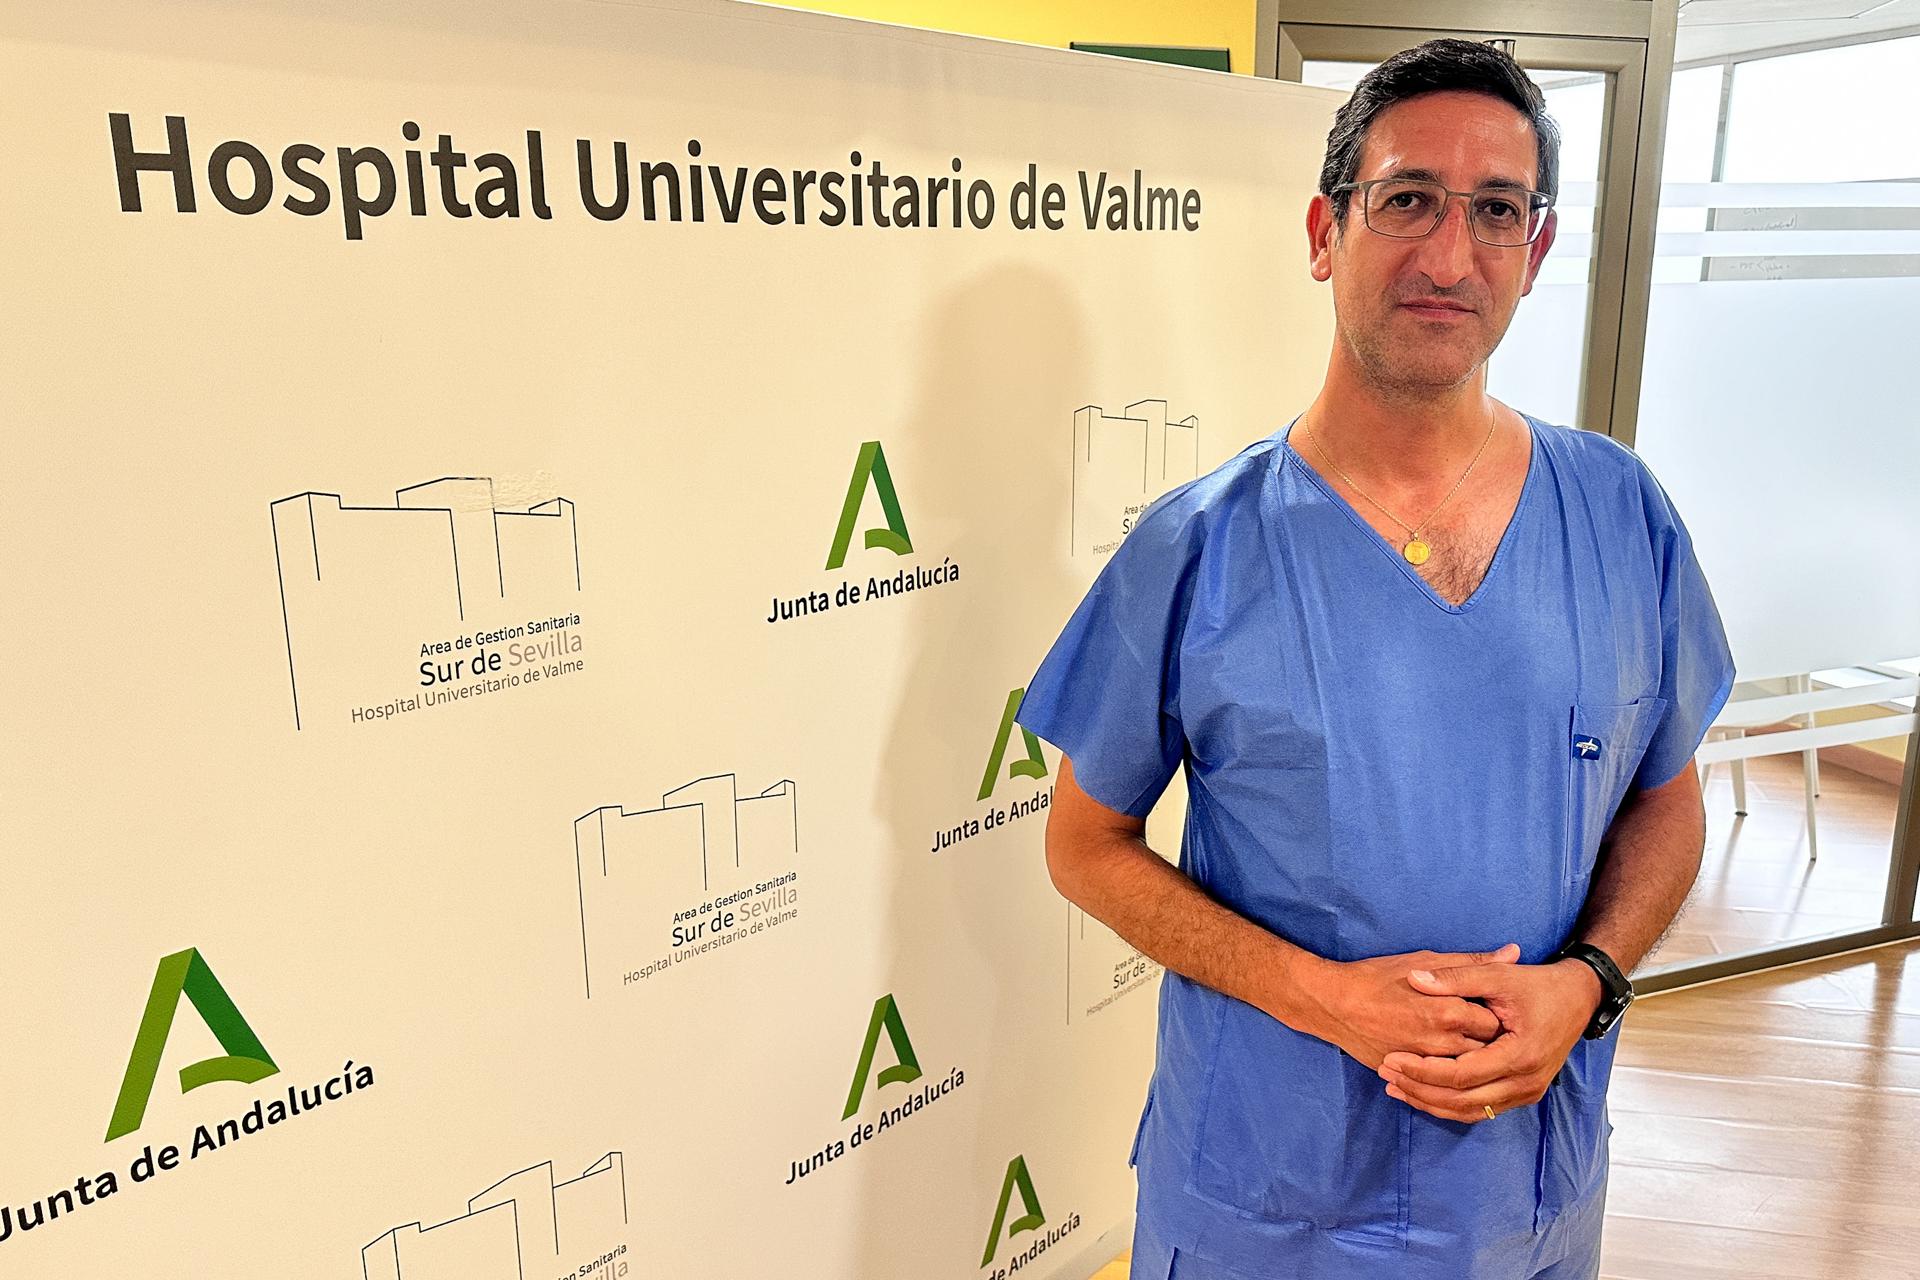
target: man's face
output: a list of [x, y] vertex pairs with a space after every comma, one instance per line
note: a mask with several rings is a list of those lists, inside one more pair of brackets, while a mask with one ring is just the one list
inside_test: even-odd
[[[1441, 223], [1425, 238], [1395, 238], [1373, 232], [1364, 223], [1360, 192], [1349, 192], [1345, 229], [1336, 231], [1328, 198], [1316, 195], [1307, 215], [1313, 276], [1332, 282], [1339, 333], [1374, 384], [1408, 390], [1443, 389], [1463, 384], [1484, 364], [1503, 337], [1520, 297], [1528, 292], [1554, 236], [1555, 215], [1549, 213], [1539, 237], [1528, 246], [1500, 247], [1482, 243], [1471, 234], [1467, 201], [1449, 197]], [[1527, 118], [1512, 106], [1487, 94], [1440, 90], [1397, 103], [1375, 117], [1366, 137], [1354, 181], [1398, 175], [1424, 177], [1461, 192], [1506, 180], [1539, 189], [1536, 138]], [[1469, 310], [1424, 310], [1408, 304], [1436, 298]]]

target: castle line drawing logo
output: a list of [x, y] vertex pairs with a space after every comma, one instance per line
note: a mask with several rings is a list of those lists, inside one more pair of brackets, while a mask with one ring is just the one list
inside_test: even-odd
[[[517, 689], [528, 669], [579, 653], [580, 554], [575, 503], [563, 496], [539, 498], [550, 482], [543, 475], [526, 481], [478, 476], [444, 476], [395, 490], [390, 502], [349, 503], [337, 492], [308, 490], [269, 503], [277, 584], [295, 729], [317, 722], [382, 723], [454, 691], [439, 686], [470, 684], [491, 675]], [[450, 669], [434, 679], [434, 666], [421, 659], [437, 659]]]
[[464, 1213], [433, 1225], [418, 1221], [390, 1229], [361, 1250], [364, 1277], [371, 1280], [531, 1280], [557, 1275], [582, 1280], [616, 1280], [630, 1274], [629, 1217], [623, 1152], [611, 1150], [577, 1177], [561, 1179], [551, 1160], [511, 1174], [469, 1200]]

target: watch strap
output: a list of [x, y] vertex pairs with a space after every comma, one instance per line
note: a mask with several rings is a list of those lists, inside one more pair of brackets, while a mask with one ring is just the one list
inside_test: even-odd
[[1634, 998], [1632, 983], [1605, 951], [1589, 943], [1576, 941], [1565, 944], [1553, 957], [1553, 961], [1569, 958], [1580, 960], [1594, 970], [1602, 983], [1603, 991], [1601, 1001], [1582, 1036], [1587, 1039], [1599, 1039], [1613, 1026]]

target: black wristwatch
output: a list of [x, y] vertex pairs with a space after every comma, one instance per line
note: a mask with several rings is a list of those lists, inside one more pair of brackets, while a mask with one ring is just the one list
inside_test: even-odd
[[1549, 964], [1567, 958], [1579, 959], [1591, 967], [1599, 977], [1603, 988], [1602, 998], [1591, 1021], [1582, 1034], [1584, 1039], [1597, 1039], [1605, 1035], [1617, 1021], [1634, 999], [1635, 993], [1631, 982], [1603, 950], [1587, 942], [1569, 942], [1550, 958]]

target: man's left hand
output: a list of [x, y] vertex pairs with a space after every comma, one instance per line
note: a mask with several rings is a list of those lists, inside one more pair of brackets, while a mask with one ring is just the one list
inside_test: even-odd
[[1428, 1057], [1406, 1052], [1387, 1053], [1379, 1069], [1388, 1094], [1436, 1117], [1463, 1122], [1485, 1121], [1487, 1105], [1497, 1113], [1540, 1101], [1593, 1016], [1603, 992], [1597, 975], [1583, 961], [1568, 959], [1545, 965], [1497, 963], [1412, 971], [1407, 982], [1422, 994], [1459, 996], [1480, 1000], [1501, 1020], [1502, 1033], [1484, 1046], [1454, 1057]]

